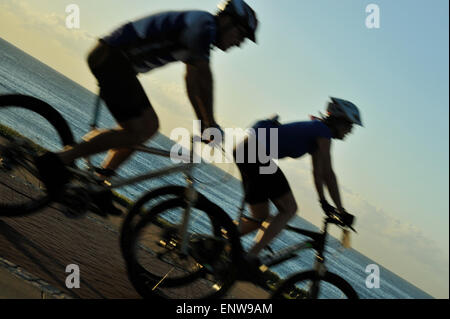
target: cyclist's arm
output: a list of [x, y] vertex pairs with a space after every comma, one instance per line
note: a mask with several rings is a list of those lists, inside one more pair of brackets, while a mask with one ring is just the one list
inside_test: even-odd
[[323, 188], [324, 183], [326, 185], [330, 195], [337, 208], [339, 212], [343, 211], [339, 190], [336, 177], [332, 168], [331, 157], [330, 148], [331, 150], [331, 140], [326, 138], [318, 138], [317, 141], [318, 146], [316, 150], [312, 155], [313, 167], [313, 173], [315, 185], [319, 196], [319, 200], [325, 200]]
[[210, 68], [209, 61], [200, 61], [198, 62], [186, 64], [186, 76], [185, 76], [187, 91], [189, 99], [195, 110], [197, 117], [205, 123], [202, 124], [206, 127], [209, 127], [215, 124], [213, 109], [213, 80], [212, 73]]

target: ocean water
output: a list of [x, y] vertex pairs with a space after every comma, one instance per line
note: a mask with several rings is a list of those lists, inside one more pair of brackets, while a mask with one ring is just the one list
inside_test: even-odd
[[[39, 98], [48, 103], [60, 112], [69, 124], [77, 141], [89, 131], [89, 124], [93, 113], [96, 96], [89, 91], [0, 38], [0, 94], [15, 93], [26, 94]], [[329, 270], [340, 275], [352, 285], [361, 298], [378, 299], [393, 299], [432, 298], [432, 297], [380, 265], [380, 288], [366, 288], [366, 279], [368, 275], [365, 271], [367, 265], [377, 263], [353, 249], [342, 250], [337, 240], [330, 237], [327, 252], [327, 266]], [[196, 170], [196, 176], [207, 184], [199, 189], [204, 195], [224, 209], [232, 218], [236, 218], [242, 197], [241, 183], [233, 177], [227, 178], [223, 184], [216, 181], [227, 174], [213, 165], [201, 164], [201, 168]], [[50, 148], [55, 148], [58, 144], [53, 133], [35, 125], [36, 121], [28, 114], [6, 113], [1, 111], [0, 123], [15, 128], [22, 133], [27, 132], [32, 136], [40, 135], [44, 144]], [[124, 176], [130, 176], [172, 164], [171, 160], [144, 154], [137, 154], [120, 169], [118, 173]], [[136, 199], [146, 191], [165, 185], [172, 184], [185, 185], [182, 175], [172, 175], [163, 178], [145, 182], [121, 189], [120, 192], [132, 199]], [[310, 269], [314, 261], [314, 251], [302, 251], [298, 257], [273, 268], [282, 278], [299, 271]], [[299, 239], [299, 235], [284, 232], [271, 245], [275, 251]], [[148, 145], [168, 149], [173, 145], [172, 141], [159, 133]], [[99, 127], [114, 127], [114, 120], [103, 106], [99, 123]], [[319, 230], [314, 225], [299, 217], [295, 217], [289, 224], [311, 230]], [[244, 247], [249, 247], [253, 241], [250, 235], [242, 239]], [[93, 162], [100, 162], [102, 157], [96, 155]]]

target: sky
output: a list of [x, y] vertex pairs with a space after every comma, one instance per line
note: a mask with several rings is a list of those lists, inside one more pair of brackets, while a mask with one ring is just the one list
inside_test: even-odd
[[[323, 110], [330, 95], [347, 99], [358, 105], [361, 111], [364, 128], [357, 127], [346, 140], [333, 143], [333, 167], [338, 179], [345, 208], [356, 216], [357, 235], [352, 238], [354, 248], [435, 297], [449, 298], [449, 101], [448, 0], [375, 0], [371, 1], [353, 0], [279, 0], [247, 0], [258, 14], [260, 25], [257, 35], [258, 45], [248, 42], [225, 53], [217, 49], [212, 52], [211, 64], [214, 76], [215, 111], [218, 122], [224, 127], [245, 127], [274, 113], [279, 114], [281, 122], [305, 120]], [[213, 0], [128, 0], [74, 0], [70, 1], [52, 0], [27, 1], [23, 0], [0, 0], [0, 36], [95, 93], [96, 83], [85, 62], [88, 52], [95, 44], [97, 38], [107, 34], [125, 22], [163, 10], [197, 9], [214, 12], [218, 3]], [[174, 127], [192, 127], [193, 112], [186, 95], [183, 64], [175, 63], [144, 75], [140, 79], [160, 118], [162, 133], [168, 135]], [[287, 176], [299, 205], [299, 215], [316, 225], [321, 225], [322, 216], [315, 192], [311, 171], [311, 159], [307, 156], [299, 160], [281, 160], [280, 165]], [[80, 29], [66, 28], [66, 7], [75, 3], [80, 9]], [[366, 6], [372, 3], [379, 6], [380, 28], [366, 28]]]

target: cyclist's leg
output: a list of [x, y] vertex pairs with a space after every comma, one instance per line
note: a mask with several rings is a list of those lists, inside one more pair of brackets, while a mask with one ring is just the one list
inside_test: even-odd
[[[136, 145], [142, 143], [150, 138], [158, 129], [157, 121], [149, 124], [147, 132], [141, 132], [136, 130], [116, 129], [105, 131], [96, 136], [88, 142], [83, 142], [72, 148], [58, 154], [62, 161], [66, 164], [68, 164], [77, 158], [84, 157], [103, 152], [112, 149], [119, 149], [128, 147], [131, 145]], [[143, 119], [140, 119], [135, 122], [139, 122]]]
[[[153, 109], [146, 109], [141, 116], [120, 123], [118, 128], [103, 131], [93, 137], [89, 140], [81, 143], [75, 147], [59, 153], [60, 157], [66, 165], [67, 164], [74, 160], [74, 159], [114, 149], [112, 157], [110, 154], [108, 162], [113, 162], [116, 166], [114, 169], [118, 167], [132, 152], [126, 148], [133, 145], [137, 145], [144, 142], [153, 136], [157, 131], [159, 126], [157, 116]], [[120, 162], [115, 159], [115, 163], [113, 156], [121, 155]], [[120, 152], [124, 149], [127, 157], [124, 157]], [[110, 166], [104, 168], [112, 168], [112, 164]]]
[[157, 116], [137, 77], [135, 72], [121, 53], [103, 43], [99, 43], [89, 56], [88, 60], [91, 70], [98, 80], [100, 87], [100, 95], [105, 102], [109, 110], [119, 124], [118, 128], [104, 131], [92, 135], [90, 140], [82, 143], [73, 148], [58, 154], [66, 165], [77, 158], [91, 155], [113, 149], [107, 158], [105, 165], [115, 169], [133, 153], [128, 148], [133, 145], [143, 143], [154, 135], [158, 129], [159, 125]]
[[[119, 123], [121, 129], [126, 130], [130, 132], [136, 131], [136, 136], [137, 134], [139, 140], [143, 140], [140, 143], [144, 142], [149, 139], [157, 132], [158, 126], [158, 121], [156, 113], [151, 109], [146, 109], [143, 114], [142, 117]], [[133, 149], [127, 148], [116, 148], [109, 151], [103, 162], [102, 167], [110, 170], [114, 171], [134, 153]]]
[[[266, 219], [269, 215], [269, 203], [270, 202], [266, 201], [265, 202], [249, 205], [250, 210], [253, 217], [262, 221]], [[239, 227], [239, 231], [241, 236], [245, 235], [260, 228], [261, 227], [261, 223], [256, 222], [249, 220], [244, 217], [240, 220]]]
[[274, 203], [278, 210], [278, 213], [270, 223], [266, 230], [260, 230], [264, 234], [257, 234], [257, 237], [260, 237], [256, 244], [250, 249], [249, 254], [256, 256], [282, 231], [288, 222], [295, 214], [297, 210], [297, 205], [294, 197], [291, 191], [273, 200]]
[[[277, 168], [276, 172], [272, 174], [267, 174], [259, 175], [260, 178], [259, 183], [255, 184], [254, 189], [259, 188], [260, 192], [267, 194], [266, 196], [273, 202], [278, 210], [278, 214], [273, 218], [266, 230], [261, 228], [262, 236], [260, 232], [257, 236], [259, 239], [249, 252], [250, 255], [256, 256], [264, 248], [278, 235], [288, 222], [295, 214], [297, 210], [297, 205], [288, 182], [280, 168]], [[275, 165], [275, 163], [271, 163], [271, 165]]]
[[[259, 172], [260, 163], [249, 163], [246, 158], [248, 154], [248, 142], [246, 138], [242, 143], [237, 146], [233, 151], [233, 155], [236, 161], [237, 153], [240, 152], [244, 157], [235, 162], [241, 174], [246, 203], [249, 204], [250, 212], [253, 217], [262, 221], [266, 219], [269, 215], [269, 195], [261, 179]], [[245, 235], [260, 228], [262, 223], [249, 220], [244, 217], [239, 221], [239, 231], [241, 236]]]
[[[260, 220], [265, 220], [269, 215], [269, 197], [262, 184], [259, 178], [259, 166], [255, 163], [237, 163], [237, 165], [241, 174], [245, 197], [245, 201], [249, 204], [250, 212], [253, 217]], [[242, 236], [256, 230], [261, 226], [261, 222], [252, 221], [244, 217], [238, 221], [239, 225], [239, 231]]]

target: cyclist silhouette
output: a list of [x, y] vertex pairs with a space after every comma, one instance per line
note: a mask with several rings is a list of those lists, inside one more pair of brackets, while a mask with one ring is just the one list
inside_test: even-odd
[[[61, 191], [61, 186], [68, 181], [69, 175], [65, 167], [76, 159], [105, 151], [109, 151], [99, 171], [100, 176], [107, 178], [126, 160], [132, 155], [133, 151], [129, 147], [143, 143], [155, 135], [159, 127], [158, 118], [137, 77], [138, 73], [145, 73], [175, 61], [180, 61], [186, 64], [186, 73], [185, 78], [188, 96], [197, 116], [202, 122], [202, 130], [210, 127], [221, 129], [214, 118], [213, 107], [213, 76], [210, 66], [210, 51], [213, 46], [225, 51], [234, 46], [239, 46], [247, 38], [256, 43], [255, 34], [258, 24], [255, 11], [242, 0], [229, 0], [221, 4], [216, 15], [201, 11], [171, 11], [154, 14], [125, 24], [110, 34], [102, 38], [88, 56], [88, 65], [98, 81], [100, 89], [100, 96], [105, 102], [118, 124], [118, 128], [100, 131], [94, 131], [87, 135], [85, 141], [69, 149], [59, 153], [47, 153], [36, 159], [36, 165], [49, 193], [55, 194]], [[112, 194], [96, 199], [106, 210], [115, 211], [110, 199]]]
[[[298, 158], [307, 153], [311, 154], [312, 158], [314, 180], [320, 203], [325, 212], [333, 212], [333, 208], [327, 202], [323, 191], [325, 185], [344, 222], [350, 226], [353, 222], [353, 215], [347, 213], [342, 206], [337, 180], [332, 168], [331, 153], [331, 139], [344, 139], [346, 135], [350, 133], [354, 124], [362, 126], [359, 110], [353, 103], [341, 99], [333, 98], [327, 107], [328, 115], [323, 118], [312, 117], [312, 121], [296, 122], [281, 125], [277, 120], [271, 119], [257, 122], [253, 127], [255, 134], [252, 134], [235, 148], [234, 155], [241, 174], [245, 193], [245, 199], [248, 204], [253, 217], [259, 220], [266, 220], [269, 216], [269, 200], [276, 206], [278, 213], [266, 228], [260, 223], [243, 218], [240, 222], [240, 232], [242, 236], [260, 228], [255, 245], [249, 251], [246, 257], [249, 265], [258, 266], [259, 261], [257, 256], [282, 230], [297, 211], [297, 204], [284, 174], [271, 158], [268, 164], [263, 162], [258, 157], [261, 147], [264, 154], [273, 154], [269, 149], [274, 146], [269, 136], [269, 129], [276, 128], [278, 133], [277, 154], [278, 159], [287, 157]], [[249, 151], [256, 151], [256, 162], [250, 160]], [[267, 168], [273, 166], [272, 173], [264, 174], [262, 168]], [[251, 147], [251, 142], [255, 142], [255, 148]]]

